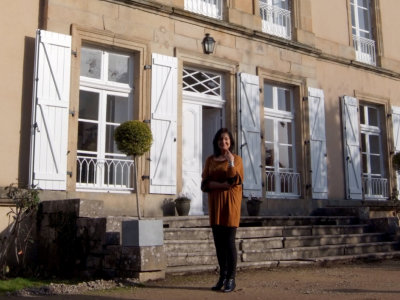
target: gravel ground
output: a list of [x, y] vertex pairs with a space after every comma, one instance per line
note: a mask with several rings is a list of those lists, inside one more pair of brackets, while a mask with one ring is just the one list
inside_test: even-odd
[[76, 286], [52, 285], [37, 289], [38, 293], [21, 292], [21, 294], [9, 297], [6, 299], [26, 299], [23, 295], [36, 297], [33, 299], [81, 299], [88, 300], [97, 299], [101, 300], [130, 299], [178, 300], [223, 299], [235, 300], [250, 299], [277, 299], [281, 300], [308, 299], [339, 299], [343, 300], [348, 299], [378, 300], [385, 299], [400, 299], [400, 260], [387, 261], [325, 267], [283, 268], [239, 271], [237, 275], [237, 289], [231, 293], [214, 292], [209, 289], [216, 282], [217, 274], [207, 273], [181, 276], [173, 275], [168, 275], [166, 279], [162, 281], [149, 282], [142, 286], [133, 280], [97, 281], [82, 283]]

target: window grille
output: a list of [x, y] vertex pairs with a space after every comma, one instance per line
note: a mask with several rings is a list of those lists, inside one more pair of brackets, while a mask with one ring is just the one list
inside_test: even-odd
[[221, 98], [222, 94], [222, 75], [218, 74], [185, 68], [183, 71], [183, 91], [188, 92], [198, 93], [211, 96], [215, 96]]

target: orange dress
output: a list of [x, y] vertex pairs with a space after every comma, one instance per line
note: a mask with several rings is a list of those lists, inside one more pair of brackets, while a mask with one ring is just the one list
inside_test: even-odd
[[[243, 164], [240, 156], [234, 154], [234, 167], [228, 167], [228, 161], [216, 161], [213, 155], [207, 158], [202, 175], [202, 191], [208, 193], [208, 201], [210, 225], [219, 225], [231, 227], [238, 227], [240, 219], [242, 195], [243, 169]], [[227, 181], [232, 184], [230, 190], [208, 190], [205, 188], [207, 181], [215, 181], [222, 182]]]

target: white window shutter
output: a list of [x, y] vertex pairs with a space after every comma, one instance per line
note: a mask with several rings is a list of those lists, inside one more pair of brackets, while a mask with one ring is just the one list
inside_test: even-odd
[[[400, 107], [394, 106], [392, 106], [392, 122], [393, 134], [394, 148], [394, 152], [396, 153], [400, 152]], [[398, 171], [397, 174], [397, 189], [400, 189], [400, 175]]]
[[150, 152], [150, 193], [169, 194], [176, 194], [176, 181], [177, 147], [176, 143], [177, 131], [177, 58], [153, 53], [152, 58], [152, 71], [151, 104], [151, 129], [153, 136], [153, 143]]
[[30, 157], [30, 173], [29, 184], [42, 189], [53, 190], [66, 190], [67, 166], [68, 117], [70, 86], [71, 44], [71, 36], [46, 31], [38, 29], [36, 37], [36, 44], [34, 78], [32, 120], [31, 150]]
[[255, 196], [262, 196], [262, 180], [261, 157], [261, 140], [260, 117], [260, 104], [259, 77], [251, 74], [240, 73], [238, 76], [238, 102], [239, 124], [238, 149], [243, 161], [244, 171], [243, 193], [246, 197], [251, 194]]
[[357, 200], [363, 198], [362, 191], [361, 164], [360, 137], [358, 107], [358, 101], [355, 97], [345, 96], [342, 99], [342, 120], [344, 144], [344, 157], [346, 181], [346, 195], [347, 199], [353, 199]]
[[310, 147], [312, 182], [312, 199], [328, 199], [327, 171], [326, 150], [325, 112], [324, 103], [324, 95], [323, 90], [309, 87], [308, 92], [309, 125], [310, 133]]

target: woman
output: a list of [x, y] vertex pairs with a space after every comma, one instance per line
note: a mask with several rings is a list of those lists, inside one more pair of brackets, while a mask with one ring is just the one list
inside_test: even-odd
[[243, 166], [241, 157], [232, 153], [235, 143], [232, 135], [226, 128], [222, 128], [214, 135], [213, 144], [214, 154], [207, 158], [202, 175], [202, 191], [208, 193], [209, 218], [212, 229], [218, 262], [220, 269], [220, 276], [218, 281], [212, 290], [221, 290], [224, 286], [224, 292], [230, 292], [234, 290], [236, 285], [235, 281], [237, 257], [237, 253], [235, 241], [236, 230], [239, 225], [240, 217], [242, 194]]

